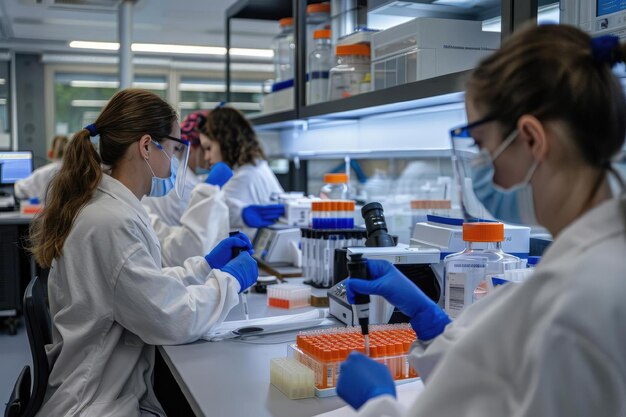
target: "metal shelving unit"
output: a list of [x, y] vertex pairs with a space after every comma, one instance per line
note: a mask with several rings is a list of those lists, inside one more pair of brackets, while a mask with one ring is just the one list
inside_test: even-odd
[[[292, 14], [295, 18], [295, 33], [296, 53], [294, 102], [296, 107], [292, 110], [250, 117], [256, 127], [264, 130], [287, 127], [299, 120], [320, 119], [358, 119], [366, 116], [414, 109], [434, 105], [461, 101], [465, 80], [470, 71], [464, 71], [418, 81], [381, 90], [374, 91], [342, 99], [305, 106], [306, 43], [305, 39], [306, 5], [316, 3], [322, 0], [240, 0], [228, 9], [226, 17], [226, 48], [230, 49], [230, 24], [232, 18], [276, 20]], [[536, 17], [539, 0], [500, 0], [502, 20], [502, 38], [506, 37], [525, 22]], [[230, 55], [226, 54], [226, 78], [227, 100], [230, 94]], [[428, 3], [420, 0], [416, 3]]]
[[[419, 108], [427, 105], [444, 104], [462, 100], [462, 93], [466, 77], [469, 75], [470, 71], [454, 73], [380, 90], [373, 91], [337, 100], [301, 107], [300, 112], [300, 117], [305, 119], [314, 117], [323, 118], [358, 118], [371, 115]], [[436, 104], [425, 100], [437, 97], [442, 97]]]

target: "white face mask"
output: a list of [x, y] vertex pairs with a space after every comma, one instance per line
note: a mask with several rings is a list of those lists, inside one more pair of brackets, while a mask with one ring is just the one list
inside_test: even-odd
[[538, 224], [534, 207], [533, 190], [530, 182], [539, 164], [539, 160], [534, 162], [522, 182], [507, 189], [501, 187], [493, 183], [494, 169], [494, 162], [517, 137], [518, 133], [515, 129], [496, 150], [492, 157], [488, 150], [484, 149], [472, 160], [471, 167], [472, 184], [475, 195], [488, 211], [497, 219], [507, 222], [532, 226]]
[[164, 178], [158, 177], [155, 174], [147, 159], [145, 157], [144, 159], [152, 174], [151, 188], [148, 195], [151, 197], [162, 197], [167, 195], [171, 190], [175, 188], [176, 176], [179, 164], [178, 158], [169, 156], [155, 141], [152, 141], [165, 155], [170, 161], [170, 176]]

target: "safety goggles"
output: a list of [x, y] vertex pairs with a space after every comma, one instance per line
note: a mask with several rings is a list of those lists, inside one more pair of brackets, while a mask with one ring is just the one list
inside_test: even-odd
[[[185, 180], [190, 149], [190, 142], [186, 140], [167, 135], [163, 137], [165, 138], [180, 143], [183, 147], [176, 150], [172, 156], [176, 157], [179, 161], [178, 170], [177, 168], [175, 183], [175, 190], [179, 198], [183, 198], [185, 186]], [[167, 154], [161, 144], [155, 141], [156, 146]]]
[[453, 157], [460, 157], [478, 153], [479, 152], [479, 148], [472, 135], [472, 130], [486, 123], [496, 120], [496, 116], [488, 116], [474, 122], [458, 127], [454, 128], [449, 131], [452, 148]]

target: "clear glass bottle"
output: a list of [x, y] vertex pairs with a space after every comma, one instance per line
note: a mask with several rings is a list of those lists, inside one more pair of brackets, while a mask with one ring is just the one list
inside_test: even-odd
[[370, 65], [370, 49], [368, 45], [364, 44], [355, 44], [353, 45], [338, 45], [336, 49], [337, 65], [330, 70], [329, 76], [330, 80], [329, 85], [329, 100], [334, 100], [359, 94], [371, 90]]
[[272, 41], [272, 47], [274, 54], [273, 58], [275, 73], [275, 82], [285, 81], [294, 78], [295, 49], [293, 19], [292, 17], [287, 17], [279, 20], [281, 31]]
[[340, 200], [344, 200], [348, 199], [349, 190], [348, 187], [348, 176], [344, 173], [329, 173], [324, 175], [324, 184], [320, 191], [320, 198], [325, 199]]
[[315, 49], [309, 54], [308, 65], [307, 100], [307, 104], [312, 104], [328, 101], [328, 86], [329, 72], [332, 66], [332, 55], [330, 39], [331, 35], [330, 30], [322, 29], [314, 32], [314, 37], [316, 41]]
[[461, 252], [449, 255], [444, 258], [445, 296], [444, 304], [446, 312], [453, 318], [457, 317], [463, 309], [485, 296], [492, 288], [492, 284], [488, 278], [493, 275], [503, 274], [505, 270], [520, 268], [520, 259], [502, 251], [502, 242], [504, 238], [504, 225], [500, 223], [492, 223], [476, 222], [476, 223], [463, 223], [463, 239], [466, 243], [465, 249]]
[[321, 29], [330, 29], [330, 17], [331, 7], [329, 2], [311, 4], [306, 7], [306, 27], [307, 31], [306, 38], [306, 51], [309, 55], [315, 48], [315, 43], [314, 32]]

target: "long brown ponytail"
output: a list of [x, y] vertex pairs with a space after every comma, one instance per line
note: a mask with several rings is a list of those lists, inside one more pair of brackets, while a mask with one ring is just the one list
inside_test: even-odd
[[91, 199], [103, 175], [101, 163], [114, 167], [123, 156], [130, 145], [137, 141], [145, 134], [151, 135], [156, 141], [170, 134], [173, 124], [177, 118], [175, 110], [166, 102], [155, 94], [140, 89], [126, 89], [115, 94], [105, 107], [93, 125], [99, 135], [100, 153], [98, 153], [90, 140], [90, 132], [86, 129], [79, 130], [66, 147], [62, 166], [49, 185], [45, 201], [45, 208], [32, 222], [30, 230], [31, 250], [37, 262], [43, 267], [50, 267], [54, 259], [62, 255], [63, 245], [79, 212]]

